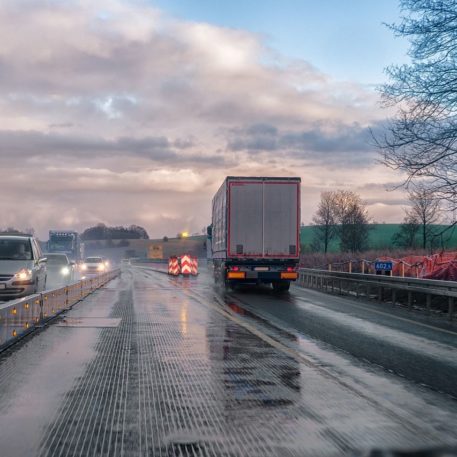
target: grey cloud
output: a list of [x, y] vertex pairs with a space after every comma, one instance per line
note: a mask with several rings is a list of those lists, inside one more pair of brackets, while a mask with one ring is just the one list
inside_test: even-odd
[[312, 160], [316, 162], [335, 163], [352, 167], [362, 159], [365, 164], [367, 159], [371, 160], [376, 156], [370, 141], [371, 136], [370, 129], [356, 125], [329, 125], [327, 129], [319, 125], [300, 131], [293, 131], [281, 130], [272, 125], [256, 124], [247, 128], [241, 129], [232, 129], [229, 133], [227, 148], [232, 151], [246, 151], [251, 154], [257, 154], [261, 152], [273, 153], [301, 159]]
[[65, 122], [67, 123], [61, 123], [49, 124], [49, 128], [52, 129], [70, 128], [74, 126], [74, 124], [70, 122]]
[[27, 132], [17, 131], [0, 131], [0, 156], [5, 164], [8, 161], [15, 163], [19, 155], [21, 159], [34, 158], [43, 159], [47, 157], [52, 158], [64, 156], [69, 160], [75, 161], [81, 159], [88, 161], [106, 158], [119, 157], [139, 157], [156, 162], [181, 165], [193, 163], [222, 166], [229, 163], [221, 153], [212, 154], [190, 153], [186, 154], [178, 153], [179, 149], [191, 148], [192, 143], [187, 139], [171, 141], [164, 136], [135, 138], [131, 137], [123, 137], [113, 140], [108, 140], [98, 137], [86, 137], [71, 135], [65, 135], [52, 133], [46, 134], [34, 131]]

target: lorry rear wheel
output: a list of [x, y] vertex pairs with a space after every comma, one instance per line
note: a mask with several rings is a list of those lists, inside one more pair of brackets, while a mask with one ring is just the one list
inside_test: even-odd
[[274, 282], [272, 283], [273, 289], [276, 292], [285, 292], [289, 290], [290, 288], [290, 282], [288, 281], [284, 281], [286, 282]]

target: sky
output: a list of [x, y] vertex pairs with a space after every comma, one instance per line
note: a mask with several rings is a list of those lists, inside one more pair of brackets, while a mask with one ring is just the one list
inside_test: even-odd
[[376, 86], [386, 81], [385, 66], [407, 62], [408, 43], [394, 36], [383, 23], [399, 22], [398, 1], [336, 0], [311, 1], [281, 0], [215, 2], [207, 0], [1, 0], [0, 13], [0, 227], [34, 228], [42, 240], [50, 229], [82, 229], [97, 224], [143, 226], [152, 237], [173, 236], [180, 231], [199, 232], [211, 221], [211, 199], [226, 176], [299, 176], [302, 180], [302, 222], [310, 224], [322, 191], [341, 189], [354, 190], [364, 199], [373, 222], [401, 222], [406, 201], [403, 191], [393, 189], [403, 178], [381, 164], [369, 131], [380, 131], [389, 112], [381, 108]]

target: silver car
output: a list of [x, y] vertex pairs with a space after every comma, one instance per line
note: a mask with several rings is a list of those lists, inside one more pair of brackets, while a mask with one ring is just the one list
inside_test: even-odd
[[46, 259], [42, 254], [39, 244], [34, 237], [22, 235], [0, 235], [0, 300], [5, 299], [18, 298], [45, 290], [47, 273], [46, 268]]
[[62, 253], [45, 253], [44, 255], [48, 261], [46, 262], [47, 268], [47, 282], [50, 287], [54, 286], [58, 287], [63, 285], [67, 285], [73, 282], [75, 278], [75, 262], [69, 260], [66, 254]]

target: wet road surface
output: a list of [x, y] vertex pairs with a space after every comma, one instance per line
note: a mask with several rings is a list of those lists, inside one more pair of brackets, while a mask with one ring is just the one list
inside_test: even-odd
[[69, 314], [0, 355], [0, 447], [2, 455], [81, 456], [93, 455], [126, 456], [325, 456], [358, 455], [371, 448], [410, 449], [457, 444], [457, 401], [449, 395], [457, 382], [455, 354], [456, 332], [452, 325], [395, 310], [392, 315], [378, 306], [295, 288], [281, 297], [264, 288], [226, 292], [215, 287], [209, 274], [202, 272], [198, 278], [172, 278], [148, 269], [133, 267], [123, 270], [123, 275], [75, 306]]

